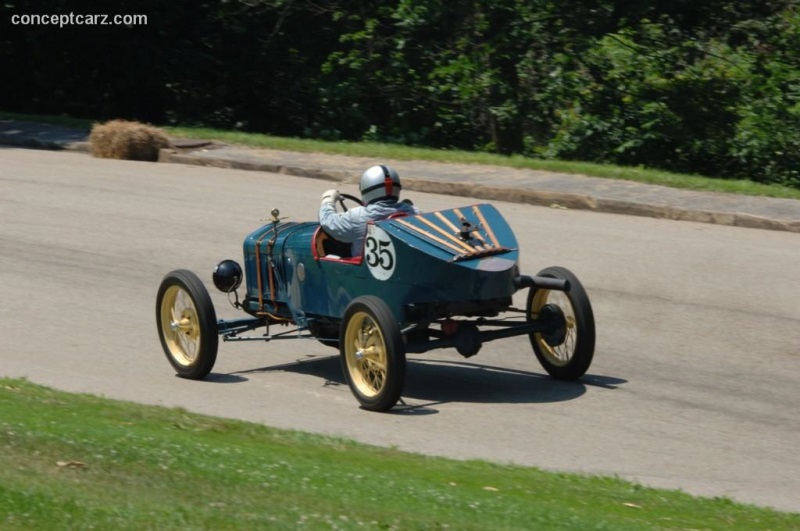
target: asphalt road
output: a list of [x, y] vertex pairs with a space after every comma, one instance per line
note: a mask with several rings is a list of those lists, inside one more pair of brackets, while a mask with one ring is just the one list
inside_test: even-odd
[[[210, 271], [221, 258], [241, 259], [241, 240], [275, 207], [294, 220], [315, 219], [319, 197], [329, 182], [279, 175], [178, 165], [97, 160], [81, 154], [0, 148], [0, 376], [22, 377], [57, 388], [259, 422], [274, 426], [331, 434], [421, 453], [519, 463], [551, 469], [620, 476], [649, 484], [800, 512], [800, 234], [496, 203], [521, 240], [523, 273], [533, 274], [550, 264], [570, 267], [583, 281], [593, 302], [599, 332], [595, 361], [583, 382], [571, 384], [548, 380], [523, 337], [490, 343], [474, 358], [462, 359], [454, 350], [412, 356], [402, 405], [389, 415], [360, 411], [342, 377], [334, 350], [312, 341], [222, 344], [217, 364], [208, 382], [176, 379], [161, 350], [155, 327], [155, 293], [163, 275], [175, 268], [194, 269], [206, 282], [221, 318], [239, 315], [210, 284]], [[415, 203], [425, 211], [467, 204], [469, 199], [414, 193]]]

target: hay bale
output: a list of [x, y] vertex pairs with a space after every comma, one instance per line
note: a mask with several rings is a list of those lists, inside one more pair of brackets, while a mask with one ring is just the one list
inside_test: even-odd
[[113, 120], [103, 124], [94, 124], [90, 134], [90, 152], [94, 157], [130, 160], [157, 161], [160, 148], [170, 147], [170, 142], [164, 131], [158, 128], [137, 122], [122, 120]]

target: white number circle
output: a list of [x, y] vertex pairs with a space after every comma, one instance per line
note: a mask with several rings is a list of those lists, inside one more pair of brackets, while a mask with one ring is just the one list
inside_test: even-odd
[[369, 225], [365, 243], [364, 254], [364, 258], [372, 275], [379, 280], [388, 280], [392, 275], [396, 266], [396, 253], [391, 239], [387, 233], [382, 229], [374, 225]]

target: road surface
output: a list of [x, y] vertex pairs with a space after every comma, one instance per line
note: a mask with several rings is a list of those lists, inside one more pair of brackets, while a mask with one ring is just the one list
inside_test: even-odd
[[[532, 274], [549, 265], [562, 265], [574, 271], [586, 286], [594, 307], [598, 332], [595, 362], [581, 383], [561, 383], [546, 378], [524, 337], [486, 344], [477, 356], [466, 360], [451, 350], [411, 356], [402, 405], [388, 415], [361, 411], [342, 378], [335, 351], [312, 341], [222, 344], [216, 367], [207, 382], [176, 379], [161, 350], [155, 327], [155, 295], [161, 278], [173, 268], [193, 269], [207, 282], [220, 318], [239, 315], [210, 283], [210, 272], [224, 257], [241, 261], [241, 240], [277, 207], [293, 220], [315, 220], [319, 196], [331, 183], [281, 175], [165, 164], [99, 160], [80, 154], [0, 148], [0, 376], [20, 377], [68, 391], [83, 392], [339, 436], [415, 452], [461, 458], [477, 458], [592, 474], [614, 475], [648, 484], [800, 512], [800, 235], [796, 234], [496, 203], [519, 237], [523, 273]], [[418, 207], [431, 210], [469, 204], [469, 199], [412, 193]]]

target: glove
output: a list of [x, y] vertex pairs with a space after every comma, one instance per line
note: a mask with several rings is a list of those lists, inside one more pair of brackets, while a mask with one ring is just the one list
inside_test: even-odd
[[323, 193], [321, 200], [321, 204], [333, 204], [340, 199], [340, 195], [339, 191], [335, 189], [331, 189]]

